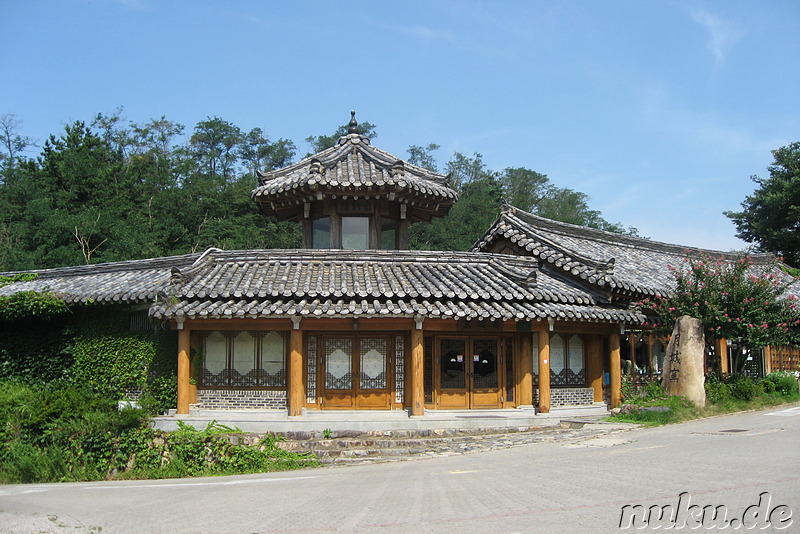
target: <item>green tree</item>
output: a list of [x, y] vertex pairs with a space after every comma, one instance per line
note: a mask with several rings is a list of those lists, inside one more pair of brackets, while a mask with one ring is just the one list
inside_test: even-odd
[[800, 142], [794, 142], [788, 145], [772, 151], [774, 162], [768, 168], [771, 177], [764, 179], [754, 176], [750, 178], [759, 186], [752, 195], [747, 196], [741, 204], [743, 210], [738, 212], [728, 211], [724, 213], [737, 226], [737, 236], [745, 241], [756, 244], [757, 250], [775, 252], [784, 256], [786, 262], [795, 267], [800, 267]]
[[675, 288], [667, 295], [660, 295], [642, 301], [643, 309], [658, 316], [662, 330], [669, 332], [678, 317], [686, 315], [699, 319], [703, 324], [706, 340], [724, 339], [738, 341], [739, 350], [734, 356], [734, 372], [740, 372], [744, 367], [746, 360], [742, 352], [742, 346], [754, 349], [769, 345], [800, 344], [800, 314], [794, 297], [783, 298], [787, 285], [792, 282], [791, 277], [774, 274], [781, 271], [774, 265], [754, 266], [750, 257], [743, 256], [734, 262], [718, 258], [707, 257], [686, 260], [683, 266], [670, 266], [675, 278]]
[[243, 141], [239, 149], [239, 155], [245, 163], [250, 174], [254, 177], [260, 172], [272, 170], [283, 167], [289, 164], [296, 153], [296, 146], [290, 140], [280, 139], [272, 144], [260, 128], [254, 128], [244, 136]]
[[507, 168], [501, 173], [499, 178], [503, 188], [503, 193], [505, 200], [514, 206], [529, 212], [534, 212], [543, 199], [547, 196], [551, 188], [550, 179], [545, 175], [529, 169], [520, 167], [521, 168]]
[[244, 139], [244, 135], [239, 127], [218, 117], [211, 117], [197, 123], [188, 145], [188, 153], [211, 181], [225, 181], [233, 178], [239, 159], [239, 152]]
[[407, 150], [409, 156], [407, 161], [410, 163], [434, 172], [438, 172], [438, 169], [434, 152], [440, 148], [440, 145], [434, 143], [430, 143], [426, 146], [410, 145]]
[[0, 185], [5, 181], [6, 174], [11, 172], [18, 164], [22, 157], [22, 155], [33, 143], [32, 139], [26, 136], [20, 135], [20, 129], [22, 122], [16, 115], [11, 113], [0, 116]]

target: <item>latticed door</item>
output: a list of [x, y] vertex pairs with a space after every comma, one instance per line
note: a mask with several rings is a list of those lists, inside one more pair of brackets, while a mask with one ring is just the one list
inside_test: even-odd
[[322, 336], [319, 366], [321, 372], [320, 395], [323, 408], [386, 409], [391, 408], [391, 338], [387, 336]]

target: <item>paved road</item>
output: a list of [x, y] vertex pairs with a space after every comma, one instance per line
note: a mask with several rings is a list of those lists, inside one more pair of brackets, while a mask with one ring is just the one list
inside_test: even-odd
[[739, 517], [748, 506], [758, 504], [761, 492], [771, 493], [770, 508], [786, 504], [794, 514], [792, 526], [782, 532], [800, 532], [800, 406], [796, 406], [648, 429], [642, 429], [560, 443], [542, 443], [480, 453], [380, 464], [245, 476], [168, 481], [0, 486], [0, 532], [321, 532], [484, 532], [489, 533], [544, 532], [590, 533], [617, 532], [623, 505], [678, 505], [679, 495], [687, 491], [692, 505], [726, 505], [730, 517]]

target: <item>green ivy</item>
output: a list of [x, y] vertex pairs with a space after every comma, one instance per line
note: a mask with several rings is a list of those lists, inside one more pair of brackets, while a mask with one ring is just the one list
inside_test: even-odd
[[34, 273], [20, 273], [12, 276], [0, 275], [0, 287], [13, 283], [18, 282], [23, 282], [36, 280], [38, 278], [38, 274]]
[[66, 303], [51, 292], [21, 291], [8, 296], [0, 296], [0, 321], [13, 322], [28, 319], [47, 320], [58, 316], [68, 311]]
[[118, 398], [133, 390], [141, 391], [140, 403], [153, 413], [161, 413], [176, 406], [177, 335], [159, 328], [147, 331], [130, 331], [127, 327], [128, 310], [122, 309], [111, 309], [107, 307], [89, 306], [78, 308], [70, 314], [32, 318], [26, 321], [0, 321], [0, 376], [4, 379], [19, 379], [34, 383], [44, 384], [57, 379], [71, 380]]

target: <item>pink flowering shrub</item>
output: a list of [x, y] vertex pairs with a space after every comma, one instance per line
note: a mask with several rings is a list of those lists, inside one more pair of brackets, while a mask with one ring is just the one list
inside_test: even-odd
[[760, 348], [769, 345], [800, 344], [800, 313], [795, 297], [782, 298], [787, 286], [787, 279], [776, 276], [770, 267], [754, 268], [749, 257], [743, 256], [734, 262], [719, 258], [705, 257], [698, 259], [687, 259], [682, 267], [669, 267], [675, 278], [675, 289], [671, 294], [647, 299], [641, 303], [643, 311], [656, 314], [660, 317], [663, 330], [671, 330], [676, 318], [687, 315], [700, 319], [703, 323], [707, 340], [721, 339], [740, 340], [740, 345], [752, 348]]

